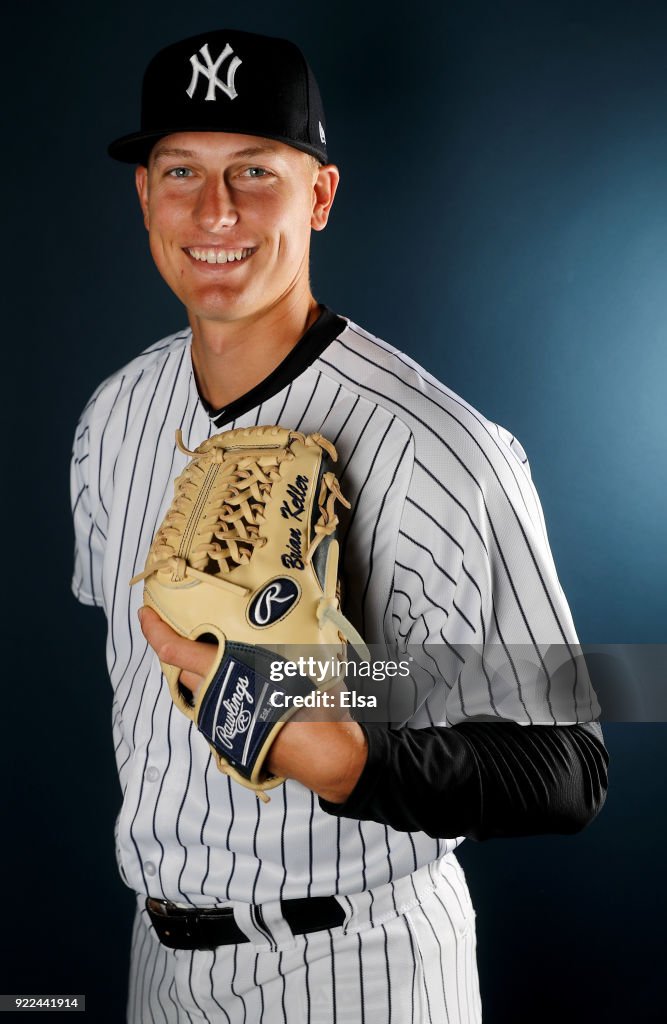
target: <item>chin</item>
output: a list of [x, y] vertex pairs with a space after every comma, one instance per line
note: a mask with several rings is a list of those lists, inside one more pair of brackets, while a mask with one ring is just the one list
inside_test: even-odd
[[213, 301], [205, 302], [184, 303], [190, 314], [198, 319], [212, 322], [227, 323], [242, 319], [255, 313], [255, 308], [244, 303], [234, 302]]
[[228, 290], [219, 287], [209, 288], [204, 291], [188, 291], [175, 292], [186, 307], [193, 315], [206, 319], [222, 319], [233, 318], [247, 308], [248, 304], [246, 300], [237, 293], [232, 293]]
[[192, 315], [202, 320], [224, 323], [253, 318], [267, 311], [279, 300], [274, 291], [269, 294], [257, 294], [257, 289], [251, 294], [240, 293], [232, 294], [221, 289], [216, 289], [204, 294], [181, 296], [181, 300]]

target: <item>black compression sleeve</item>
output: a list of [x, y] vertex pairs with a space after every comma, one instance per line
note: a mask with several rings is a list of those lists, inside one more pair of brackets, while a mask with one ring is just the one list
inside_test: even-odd
[[368, 741], [368, 760], [353, 792], [343, 805], [320, 800], [321, 807], [330, 814], [379, 822], [400, 831], [422, 831], [433, 837], [448, 838], [463, 836], [479, 840], [497, 837], [579, 832], [599, 811], [606, 797], [608, 756], [598, 726], [592, 723], [569, 726], [522, 726], [512, 723], [469, 723], [452, 727], [394, 730], [367, 724], [362, 725]]

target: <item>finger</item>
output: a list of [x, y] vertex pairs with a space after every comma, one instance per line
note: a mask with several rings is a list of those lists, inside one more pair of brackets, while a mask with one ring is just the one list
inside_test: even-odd
[[[179, 635], [150, 608], [146, 607], [141, 609], [140, 622], [143, 634], [162, 662], [179, 668], [198, 677], [199, 681], [208, 674], [215, 660], [216, 654], [216, 646], [187, 639]], [[183, 676], [184, 684], [189, 685]]]
[[196, 673], [189, 672], [186, 670], [182, 670], [179, 676], [179, 682], [183, 684], [194, 695], [201, 685], [204, 677]]

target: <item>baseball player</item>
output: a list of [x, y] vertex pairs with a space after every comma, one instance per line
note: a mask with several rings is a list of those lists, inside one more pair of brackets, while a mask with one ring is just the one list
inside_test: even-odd
[[[579, 831], [599, 811], [606, 791], [606, 754], [596, 719], [599, 709], [577, 652], [576, 634], [549, 550], [540, 506], [520, 444], [402, 354], [314, 299], [309, 282], [310, 233], [327, 226], [340, 174], [329, 161], [321, 96], [302, 53], [290, 42], [236, 31], [213, 31], [172, 45], [155, 56], [145, 73], [140, 130], [112, 143], [110, 156], [136, 166], [136, 184], [154, 261], [185, 307], [189, 326], [153, 344], [97, 388], [78, 423], [71, 465], [76, 545], [73, 591], [82, 602], [104, 608], [108, 621], [108, 666], [113, 688], [113, 732], [123, 799], [115, 831], [121, 877], [137, 894], [127, 1020], [259, 1022], [475, 1022], [481, 1020], [473, 909], [455, 850], [463, 839]], [[195, 691], [214, 657], [209, 646], [182, 639], [149, 609], [128, 582], [140, 569], [187, 458], [174, 444], [176, 428], [190, 449], [223, 429], [263, 424], [323, 434], [337, 446], [340, 485], [352, 505], [341, 530], [345, 613], [368, 643], [412, 660], [417, 699], [408, 718], [389, 727], [356, 721], [288, 723], [269, 753], [269, 768], [287, 779], [266, 804], [218, 770], [206, 740], [173, 703], [157, 658], [180, 668], [182, 685]]]

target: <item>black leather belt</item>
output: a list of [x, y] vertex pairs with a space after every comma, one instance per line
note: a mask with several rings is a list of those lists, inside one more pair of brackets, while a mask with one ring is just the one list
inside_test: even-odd
[[[207, 950], [223, 945], [246, 943], [251, 939], [236, 925], [232, 908], [192, 909], [181, 908], [165, 900], [147, 898], [146, 908], [154, 928], [161, 943], [169, 948]], [[304, 934], [339, 927], [345, 919], [345, 912], [334, 896], [281, 901], [282, 914], [294, 934]], [[254, 906], [252, 915], [259, 930], [267, 932], [267, 941], [272, 933], [263, 920], [260, 906]]]

